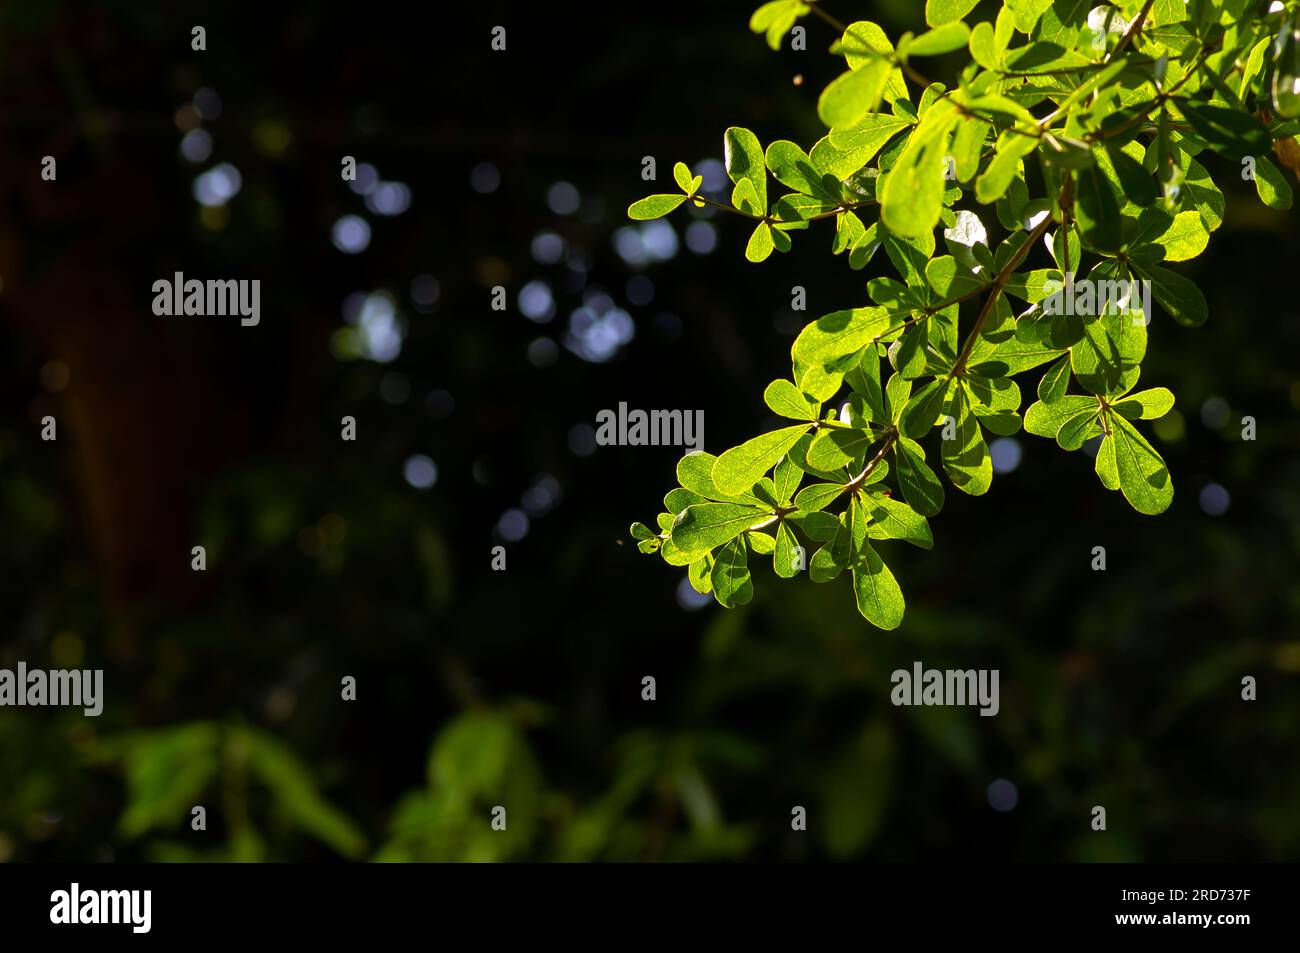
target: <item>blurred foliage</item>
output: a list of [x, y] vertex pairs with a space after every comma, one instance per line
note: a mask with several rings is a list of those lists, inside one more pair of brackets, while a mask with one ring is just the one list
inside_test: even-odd
[[[1184, 489], [1159, 521], [1139, 516], [1053, 448], [1024, 443], [1022, 463], [981, 500], [950, 500], [932, 552], [897, 556], [913, 602], [905, 624], [886, 636], [805, 580], [758, 586], [754, 603], [732, 612], [694, 606], [678, 576], [643, 572], [623, 535], [634, 510], [674, 472], [672, 448], [571, 448], [571, 430], [613, 406], [705, 408], [707, 447], [729, 446], [760, 424], [751, 400], [801, 324], [785, 307], [792, 284], [806, 285], [816, 314], [861, 295], [865, 274], [794, 252], [758, 271], [736, 254], [748, 231], [693, 209], [718, 235], [716, 255], [677, 245], [671, 263], [616, 252], [623, 208], [644, 192], [643, 155], [721, 159], [715, 118], [725, 113], [765, 137], [817, 134], [809, 104], [835, 74], [818, 50], [773, 52], [746, 28], [747, 4], [693, 9], [690, 29], [652, 9], [591, 22], [522, 9], [508, 13], [510, 51], [489, 60], [487, 20], [373, 4], [349, 19], [301, 2], [259, 16], [179, 4], [3, 4], [0, 174], [8, 213], [0, 223], [0, 606], [0, 665], [104, 668], [104, 715], [53, 709], [0, 709], [0, 859], [264, 860], [1133, 859], [1293, 860], [1299, 857], [1300, 463], [1300, 326], [1284, 270], [1300, 253], [1295, 221], [1266, 207], [1222, 165], [1228, 210], [1214, 245], [1189, 271], [1210, 302], [1210, 322], [1193, 333], [1157, 321], [1146, 372], [1179, 392], [1179, 425], [1156, 435]], [[148, 312], [150, 282], [179, 268], [188, 274], [263, 278], [262, 325], [157, 319]], [[1002, 712], [890, 706], [889, 673], [919, 658], [929, 667], [999, 667]], [[406, 336], [392, 362], [334, 356], [343, 303], [356, 292], [389, 292]], [[632, 316], [636, 334], [602, 362], [572, 349], [573, 314], [599, 290]], [[411, 186], [409, 211], [377, 216], [336, 175], [346, 153]], [[178, 156], [178, 115], [205, 86], [221, 94], [211, 157], [196, 165]], [[243, 187], [220, 214], [192, 201], [193, 177], [223, 161], [239, 167]], [[516, 541], [495, 529], [545, 474], [559, 486]], [[373, 233], [365, 253], [344, 256], [330, 242], [330, 226], [343, 214], [366, 215]], [[550, 284], [557, 317], [535, 323], [515, 311], [516, 292], [531, 279]], [[920, 3], [870, 4], [891, 33], [921, 28]], [[418, 453], [437, 462], [436, 483], [422, 491], [403, 480], [403, 463]], [[545, 200], [557, 180], [578, 186], [582, 210], [557, 214]], [[1016, 784], [1016, 809], [994, 812], [985, 792], [996, 778]], [[1196, 502], [1209, 482], [1231, 492], [1228, 512], [1210, 517]], [[530, 253], [539, 232], [560, 235], [567, 253], [549, 264]], [[496, 192], [473, 191], [470, 171], [489, 161], [501, 174]], [[426, 272], [440, 283], [436, 303], [414, 300], [411, 279]], [[59, 157], [58, 189], [35, 174], [44, 154]], [[489, 288], [509, 287], [511, 311], [490, 311]], [[208, 26], [207, 53], [188, 50], [192, 23]], [[208, 546], [208, 572], [190, 573], [190, 546]], [[1107, 805], [1109, 831], [1089, 831], [1091, 805]], [[1240, 701], [1242, 675], [1259, 678], [1259, 701]], [[1238, 439], [1242, 414], [1259, 420], [1258, 441]], [[338, 439], [344, 413], [358, 419], [356, 444]], [[1089, 570], [1092, 546], [1108, 547], [1108, 571]], [[46, 413], [59, 420], [58, 442], [39, 439]], [[207, 832], [190, 830], [192, 805], [207, 807]], [[790, 830], [795, 805], [808, 808], [808, 833]], [[491, 546], [507, 547], [507, 571], [491, 570]], [[539, 337], [553, 341], [555, 362], [536, 361]], [[507, 807], [507, 831], [489, 827], [496, 805]], [[657, 678], [657, 700], [641, 700], [644, 676]], [[357, 678], [356, 702], [339, 696], [345, 676]]]

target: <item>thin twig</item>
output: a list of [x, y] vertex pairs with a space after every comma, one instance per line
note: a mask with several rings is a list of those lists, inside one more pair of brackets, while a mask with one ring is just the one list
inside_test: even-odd
[[813, 13], [838, 31], [842, 34], [847, 30], [847, 25], [841, 22], [837, 19], [823, 10], [817, 0], [807, 0], [810, 8]]
[[1035, 244], [1042, 238], [1052, 221], [1051, 213], [1044, 213], [1042, 221], [1030, 232], [1026, 241], [1014, 251], [1011, 257], [994, 279], [989, 288], [989, 295], [967, 337], [949, 375], [953, 378], [960, 376], [985, 324], [992, 313], [1004, 286], [1014, 271], [1021, 263]]
[[1154, 4], [1154, 0], [1146, 0], [1142, 9], [1129, 26], [1113, 50], [1105, 57], [1103, 62], [1108, 63], [1122, 52], [1125, 47], [1134, 39], [1141, 30], [1146, 18]]

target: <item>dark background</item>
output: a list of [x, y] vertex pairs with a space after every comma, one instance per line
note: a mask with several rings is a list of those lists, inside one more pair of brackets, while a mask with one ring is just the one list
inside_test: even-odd
[[[672, 162], [720, 159], [726, 125], [810, 145], [820, 134], [815, 97], [836, 72], [829, 27], [807, 17], [808, 52], [773, 52], [745, 27], [754, 4], [497, 5], [109, 4], [0, 3], [0, 316], [0, 666], [104, 668], [105, 714], [53, 709], [0, 709], [0, 859], [805, 859], [1294, 860], [1300, 857], [1300, 586], [1300, 449], [1295, 217], [1265, 208], [1233, 164], [1207, 160], [1228, 196], [1227, 220], [1202, 259], [1175, 267], [1205, 290], [1212, 319], [1194, 331], [1156, 315], [1142, 381], [1175, 390], [1179, 412], [1155, 438], [1178, 488], [1166, 515], [1144, 518], [1098, 484], [1089, 459], [1026, 436], [1021, 463], [978, 500], [949, 489], [933, 552], [887, 547], [910, 604], [902, 628], [883, 634], [857, 616], [848, 586], [756, 575], [756, 600], [742, 611], [680, 603], [684, 573], [637, 553], [626, 528], [659, 512], [679, 451], [668, 447], [591, 447], [591, 427], [603, 407], [704, 409], [706, 449], [717, 453], [764, 427], [763, 385], [789, 369], [789, 342], [805, 319], [865, 302], [865, 273], [830, 255], [830, 226], [796, 234], [794, 250], [757, 267], [744, 261], [745, 223], [681, 210], [654, 231], [629, 225], [625, 206], [649, 191], [671, 191]], [[1001, 669], [1001, 713], [891, 707], [889, 673], [912, 665]], [[188, 277], [261, 279], [263, 319], [154, 317], [151, 284], [180, 270]], [[410, 189], [405, 212], [379, 215], [338, 175], [344, 154]], [[836, 17], [878, 19], [892, 35], [921, 27], [920, 2], [830, 3]], [[238, 169], [241, 189], [222, 206], [196, 202], [194, 180], [224, 162]], [[517, 296], [533, 280], [552, 288], [554, 319], [524, 318]], [[345, 214], [369, 222], [369, 246], [346, 255], [330, 239]], [[401, 326], [400, 353], [358, 357], [361, 339], [382, 347], [388, 312]], [[697, 254], [684, 243], [692, 217], [715, 226], [717, 249]], [[436, 463], [436, 483], [420, 490], [403, 477], [413, 455]], [[179, 151], [187, 129], [211, 135], [211, 154], [193, 163]], [[577, 189], [579, 209], [562, 215], [547, 205], [557, 181]], [[1210, 516], [1199, 501], [1210, 483], [1227, 490], [1228, 511]], [[1014, 784], [1014, 808], [994, 810], [989, 784]], [[794, 284], [808, 288], [808, 315], [788, 311]], [[490, 310], [490, 287], [509, 288], [509, 311]], [[792, 806], [808, 808], [809, 831], [790, 831]], [[190, 571], [190, 547], [207, 547], [208, 571]], [[640, 181], [644, 155], [658, 159], [658, 184]], [[487, 826], [494, 805], [508, 808], [508, 832]], [[340, 441], [341, 416], [357, 418], [357, 442]], [[1259, 701], [1240, 700], [1242, 676], [1258, 679]], [[1108, 831], [1090, 830], [1092, 806], [1107, 807]], [[508, 27], [506, 53], [488, 48], [496, 24]], [[40, 180], [43, 155], [58, 159], [57, 182]], [[207, 28], [207, 51], [190, 50], [192, 25]], [[191, 830], [191, 806], [207, 808], [207, 831]], [[644, 675], [657, 678], [658, 701], [640, 700]], [[57, 418], [57, 442], [39, 438], [44, 415]], [[1107, 547], [1108, 571], [1089, 569], [1096, 545]], [[490, 569], [492, 546], [506, 546], [507, 570]], [[1258, 440], [1241, 440], [1242, 416], [1257, 419]], [[340, 700], [343, 677], [357, 678], [357, 701]]]

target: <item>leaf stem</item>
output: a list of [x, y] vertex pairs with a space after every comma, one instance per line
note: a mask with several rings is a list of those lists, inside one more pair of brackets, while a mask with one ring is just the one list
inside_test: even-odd
[[1154, 0], [1146, 0], [1144, 6], [1122, 36], [1116, 46], [1105, 58], [1103, 62], [1108, 63], [1122, 52], [1125, 47], [1139, 34], [1150, 11], [1154, 4]]
[[888, 452], [896, 442], [899, 436], [899, 432], [895, 426], [885, 438], [881, 446], [871, 460], [867, 463], [862, 472], [845, 485], [846, 490], [851, 494], [861, 487], [878, 466]]
[[837, 30], [842, 35], [847, 29], [847, 25], [843, 23], [822, 9], [818, 0], [806, 0], [812, 12], [821, 19]]
[[698, 194], [689, 197], [689, 201], [697, 201], [705, 205], [725, 211], [734, 213], [758, 221], [769, 221], [768, 217], [753, 214], [737, 208], [731, 205], [720, 203]]
[[849, 202], [839, 203], [834, 209], [801, 219], [788, 220], [768, 215], [757, 215], [732, 206], [712, 200], [701, 195], [697, 194], [689, 196], [688, 201], [697, 201], [707, 206], [737, 214], [755, 221], [764, 222], [771, 225], [795, 224], [801, 222], [812, 222], [834, 217], [844, 211], [849, 211], [878, 203], [873, 199], [867, 199], [857, 202]]
[[1152, 100], [1143, 106], [1135, 116], [1108, 131], [1100, 131], [1087, 137], [1087, 141], [1094, 142], [1117, 136], [1146, 121], [1151, 112], [1171, 98], [1197, 71], [1202, 63], [1211, 55], [1217, 51], [1216, 47], [1206, 46], [1184, 76], [1170, 88], [1161, 92]]
[[[1029, 234], [1026, 241], [1012, 253], [1011, 257], [995, 277], [989, 288], [989, 294], [979, 314], [966, 339], [949, 375], [953, 378], [960, 376], [985, 324], [995, 308], [996, 301], [1001, 294], [1004, 285], [1032, 248], [1042, 237], [1053, 220], [1050, 213], [1044, 213], [1042, 219]], [[1068, 179], [1065, 191], [1069, 191]], [[1063, 191], [1063, 199], [1068, 200]]]

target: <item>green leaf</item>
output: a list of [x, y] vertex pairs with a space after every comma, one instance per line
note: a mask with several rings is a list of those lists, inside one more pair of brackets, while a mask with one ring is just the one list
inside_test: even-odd
[[1094, 163], [1093, 155], [1085, 143], [1057, 136], [1044, 137], [1040, 154], [1044, 161], [1065, 169], [1082, 170], [1092, 167]]
[[932, 27], [938, 27], [953, 21], [962, 20], [978, 4], [979, 0], [926, 0], [925, 11], [926, 23]]
[[635, 202], [628, 208], [628, 217], [634, 220], [650, 220], [659, 218], [673, 211], [687, 200], [687, 196], [680, 194], [653, 194]]
[[831, 253], [836, 254], [852, 249], [865, 233], [865, 227], [854, 212], [845, 210], [836, 216], [836, 234]]
[[885, 400], [888, 410], [888, 417], [884, 418], [884, 422], [891, 422], [897, 425], [901, 419], [902, 414], [911, 397], [913, 382], [896, 373], [890, 377], [885, 386]]
[[865, 115], [856, 123], [846, 126], [838, 126], [832, 129], [829, 135], [832, 145], [841, 150], [862, 150], [863, 154], [862, 165], [866, 163], [887, 143], [902, 131], [914, 125], [914, 120], [900, 117], [887, 113], [872, 112]]
[[770, 513], [758, 506], [729, 503], [705, 503], [689, 507], [677, 516], [671, 531], [671, 541], [684, 554], [690, 555], [692, 562], [701, 553], [709, 551], [733, 539], [746, 530], [770, 517]]
[[1240, 73], [1240, 82], [1237, 89], [1237, 95], [1239, 99], [1244, 99], [1249, 93], [1263, 72], [1265, 55], [1271, 45], [1269, 39], [1265, 38], [1259, 40], [1252, 49]]
[[794, 504], [800, 511], [809, 512], [823, 510], [843, 493], [846, 486], [840, 483], [819, 483], [812, 484], [800, 491], [795, 497]]
[[716, 555], [710, 574], [710, 580], [715, 599], [726, 608], [731, 608], [749, 603], [753, 595], [751, 576], [747, 566], [747, 551], [743, 540], [734, 539], [726, 544]]
[[633, 538], [639, 540], [649, 540], [654, 538], [657, 534], [650, 530], [644, 523], [638, 522], [631, 523], [630, 533]]
[[807, 424], [777, 430], [761, 435], [723, 453], [715, 462], [712, 472], [712, 479], [719, 489], [727, 493], [738, 493], [747, 491], [808, 431]]
[[863, 352], [863, 358], [854, 369], [846, 373], [845, 380], [855, 393], [862, 397], [861, 416], [866, 420], [882, 424], [891, 422], [880, 380], [880, 356], [876, 347], [866, 347]]
[[1069, 420], [1086, 413], [1095, 414], [1099, 409], [1099, 403], [1096, 397], [1085, 395], [1065, 395], [1050, 403], [1045, 403], [1041, 400], [1033, 404], [1027, 409], [1024, 419], [1024, 429], [1029, 433], [1050, 439], [1055, 439], [1063, 425]]
[[976, 200], [983, 204], [989, 204], [1001, 198], [1008, 190], [1020, 167], [1020, 161], [1037, 147], [1038, 142], [1035, 138], [1010, 131], [1002, 133], [997, 140], [995, 156], [976, 180]]
[[726, 494], [717, 488], [712, 479], [712, 470], [717, 459], [714, 455], [699, 451], [688, 451], [677, 463], [676, 472], [677, 478], [681, 486], [707, 499], [727, 502], [746, 503], [756, 502], [747, 493], [739, 494]]
[[1006, 377], [986, 378], [968, 372], [963, 381], [970, 403], [971, 411], [985, 428], [1001, 436], [1011, 436], [1021, 430], [1021, 420], [1018, 412], [1021, 404], [1021, 396], [1018, 385]]
[[1068, 353], [1060, 359], [1045, 373], [1038, 386], [1037, 395], [1040, 401], [1049, 404], [1065, 396], [1070, 376], [1070, 362]]
[[983, 287], [986, 283], [959, 264], [952, 255], [944, 255], [930, 260], [926, 265], [925, 274], [928, 283], [942, 300], [976, 292]]
[[1038, 36], [1045, 40], [1050, 40], [1068, 49], [1074, 46], [1078, 36], [1079, 28], [1085, 24], [1087, 12], [1092, 4], [1092, 0], [1055, 0], [1044, 10], [1039, 23]]
[[764, 261], [773, 252], [775, 245], [774, 232], [767, 222], [760, 222], [753, 231], [745, 249], [745, 257], [750, 261], [755, 263]]
[[1143, 264], [1133, 261], [1132, 268], [1151, 283], [1152, 293], [1156, 300], [1167, 313], [1181, 324], [1194, 327], [1202, 324], [1208, 319], [1208, 307], [1205, 297], [1195, 283], [1171, 270], [1154, 265]]
[[1000, 342], [992, 342], [982, 335], [972, 351], [967, 363], [968, 369], [973, 373], [988, 377], [1003, 377], [1012, 376], [1052, 360], [1061, 354], [1061, 350], [1041, 341], [1022, 341], [1014, 337]]
[[789, 457], [802, 471], [823, 481], [832, 482], [839, 482], [845, 479], [844, 473], [840, 472], [824, 471], [809, 464], [807, 460], [807, 452], [814, 437], [810, 434], [806, 434], [798, 440], [789, 453]]
[[249, 771], [271, 790], [275, 802], [293, 821], [297, 827], [327, 844], [346, 857], [357, 858], [366, 848], [364, 837], [348, 818], [321, 797], [307, 767], [294, 752], [273, 736], [257, 730], [244, 728], [238, 731], [238, 747], [246, 754]]
[[1208, 172], [1194, 159], [1189, 158], [1184, 181], [1181, 187], [1184, 201], [1197, 209], [1203, 216], [1207, 229], [1212, 232], [1218, 228], [1222, 222], [1226, 205], [1226, 201], [1222, 192], [1214, 183]]
[[838, 516], [820, 511], [805, 511], [785, 515], [784, 522], [797, 528], [812, 540], [827, 542], [832, 541], [838, 531], [839, 521]]
[[1268, 207], [1281, 210], [1291, 209], [1293, 198], [1292, 188], [1279, 169], [1265, 156], [1261, 155], [1256, 162], [1254, 182], [1259, 197]]
[[1210, 236], [1200, 212], [1193, 210], [1187, 210], [1177, 214], [1166, 230], [1151, 241], [1164, 248], [1164, 261], [1177, 262], [1189, 260], [1198, 256], [1206, 249]]
[[946, 401], [952, 380], [945, 376], [931, 381], [912, 395], [900, 420], [900, 429], [904, 435], [913, 439], [918, 439], [928, 433], [934, 426]]
[[1097, 424], [1098, 405], [1089, 410], [1070, 418], [1063, 423], [1056, 436], [1056, 441], [1061, 448], [1067, 451], [1072, 451], [1080, 449], [1085, 441], [1098, 429]]
[[824, 471], [832, 471], [847, 464], [865, 452], [875, 438], [871, 431], [856, 429], [824, 428], [815, 436], [807, 451], [807, 462], [812, 466]]
[[1093, 166], [1077, 172], [1075, 209], [1078, 223], [1085, 239], [1091, 246], [1104, 252], [1114, 252], [1119, 250], [1123, 243], [1122, 224], [1118, 202], [1109, 180], [1099, 167]]
[[974, 416], [969, 409], [965, 389], [957, 388], [949, 404], [948, 412], [956, 422], [954, 438], [941, 441], [941, 461], [945, 472], [955, 487], [973, 496], [983, 495], [991, 487], [992, 471], [991, 460], [986, 443]]
[[837, 578], [846, 566], [848, 562], [836, 559], [832, 545], [827, 545], [817, 550], [809, 564], [809, 578], [815, 583], [824, 583]]
[[889, 56], [895, 51], [884, 30], [878, 24], [868, 21], [856, 21], [847, 26], [837, 45], [833, 45], [832, 52], [842, 53], [845, 57], [848, 67], [854, 69], [881, 56]]
[[801, 0], [770, 0], [756, 10], [750, 19], [749, 28], [756, 33], [764, 33], [769, 47], [774, 50], [779, 49], [781, 40], [789, 31], [797, 19], [808, 13], [809, 5]]
[[123, 760], [128, 804], [117, 826], [127, 837], [136, 837], [156, 827], [177, 825], [221, 771], [220, 751], [222, 739], [220, 726], [212, 722], [199, 722], [158, 729], [132, 732], [114, 739], [100, 741], [96, 746], [101, 755]]
[[939, 221], [945, 189], [945, 175], [947, 144], [957, 119], [954, 106], [946, 101], [943, 107], [934, 105], [914, 132], [886, 178], [881, 197], [881, 220], [896, 236], [912, 238], [931, 233]]
[[940, 55], [958, 50], [967, 45], [970, 33], [969, 27], [963, 22], [947, 22], [916, 37], [906, 46], [906, 51], [900, 50], [900, 56], [908, 57]]
[[1270, 150], [1272, 141], [1267, 129], [1259, 120], [1250, 113], [1230, 107], [1211, 104], [1195, 104], [1179, 99], [1179, 107], [1197, 134], [1213, 148], [1222, 154], [1239, 160], [1247, 156], [1258, 156]]
[[[753, 488], [753, 494], [760, 505], [772, 511], [777, 510], [781, 505], [778, 499], [777, 490], [773, 478], [765, 476], [757, 481]], [[781, 462], [785, 462], [784, 456]]]
[[995, 22], [994, 30], [995, 48], [999, 59], [1004, 55], [1014, 35], [1016, 27], [1016, 19], [1013, 11], [1004, 5], [998, 12]]
[[729, 178], [738, 185], [743, 181], [748, 182], [757, 205], [754, 214], [765, 215], [767, 208], [767, 189], [766, 170], [763, 150], [755, 134], [744, 127], [729, 127], [724, 134], [724, 162]]
[[1034, 115], [1025, 107], [1009, 97], [997, 93], [976, 96], [967, 103], [966, 108], [982, 115], [989, 115], [994, 119], [1007, 121], [1013, 124], [1018, 123], [1031, 128], [1036, 122]]
[[862, 169], [876, 152], [864, 146], [843, 147], [836, 145], [829, 134], [816, 141], [809, 153], [809, 158], [815, 171], [826, 180], [836, 194], [840, 191], [837, 184], [849, 178]]
[[890, 311], [882, 307], [868, 307], [838, 311], [822, 316], [815, 322], [805, 327], [792, 346], [792, 354], [796, 360], [805, 365], [824, 366], [859, 351], [891, 327]]
[[836, 365], [825, 366], [820, 364], [810, 365], [795, 360], [793, 363], [795, 380], [802, 391], [817, 400], [827, 400], [840, 390], [843, 382], [843, 372], [836, 369]]
[[[842, 52], [850, 69], [856, 70], [865, 65], [883, 58], [892, 62], [894, 49], [885, 31], [878, 24], [868, 21], [855, 21], [847, 26], [837, 46], [832, 46], [832, 52]], [[906, 84], [900, 69], [894, 66], [890, 71], [884, 90], [884, 98], [895, 105], [899, 103], [910, 106]]]
[[1174, 406], [1175, 397], [1167, 388], [1158, 387], [1131, 394], [1112, 405], [1114, 411], [1127, 419], [1156, 419], [1164, 416]]
[[781, 251], [787, 250], [779, 246], [782, 229], [795, 228], [807, 228], [809, 220], [816, 216], [832, 212], [838, 203], [830, 200], [800, 193], [790, 193], [781, 197], [773, 204], [772, 214], [780, 220], [778, 230], [772, 235]]
[[1104, 437], [1099, 446], [1094, 466], [1095, 471], [1104, 487], [1113, 491], [1119, 489], [1120, 483], [1115, 448], [1116, 442], [1113, 436], [1108, 434]]
[[764, 400], [768, 407], [779, 415], [797, 420], [816, 421], [822, 403], [805, 395], [790, 380], [778, 379], [769, 384], [764, 393]]
[[902, 621], [905, 605], [901, 590], [892, 573], [872, 547], [864, 541], [855, 555], [852, 565], [852, 577], [857, 607], [862, 616], [874, 625], [885, 630], [895, 629]]
[[894, 266], [907, 285], [920, 285], [924, 279], [924, 269], [929, 258], [934, 254], [936, 242], [933, 232], [929, 230], [916, 237], [902, 237], [882, 227], [880, 233], [881, 242]]
[[875, 57], [857, 69], [852, 69], [842, 74], [828, 85], [818, 100], [818, 114], [824, 124], [831, 128], [855, 124], [868, 112], [875, 112], [889, 78], [892, 67], [890, 61], [882, 57]]
[[979, 65], [989, 70], [995, 70], [999, 67], [1001, 58], [997, 50], [994, 26], [987, 22], [979, 22], [971, 30], [968, 43], [972, 56]]
[[1030, 303], [1042, 301], [1061, 286], [1061, 273], [1055, 269], [1034, 269], [1029, 271], [1016, 273], [1010, 276], [1003, 287], [1006, 293]]
[[979, 118], [963, 115], [957, 122], [949, 148], [957, 181], [967, 183], [976, 175], [988, 136], [993, 127], [991, 123]]
[[895, 539], [905, 541], [924, 549], [932, 549], [933, 539], [928, 522], [909, 505], [878, 492], [869, 494], [867, 505], [871, 521], [868, 527], [868, 535], [875, 539]]
[[1053, 0], [1005, 0], [1005, 5], [1015, 16], [1015, 27], [1021, 32], [1027, 34], [1031, 32], [1041, 16], [1048, 8], [1052, 6]]
[[712, 554], [706, 554], [691, 562], [688, 567], [688, 579], [693, 588], [701, 594], [708, 594], [712, 592], [711, 574], [713, 563]]
[[785, 140], [777, 140], [768, 146], [765, 157], [766, 164], [780, 183], [796, 191], [834, 204], [839, 200], [835, 182], [828, 183], [814, 166], [809, 156], [795, 143]]
[[765, 33], [773, 23], [780, 19], [789, 12], [790, 8], [796, 5], [797, 0], [769, 0], [756, 9], [749, 20], [749, 29], [756, 33]]
[[1120, 487], [1125, 497], [1136, 511], [1149, 515], [1157, 515], [1168, 508], [1173, 499], [1173, 487], [1168, 470], [1162, 458], [1128, 420], [1117, 414], [1110, 414], [1109, 419], [1112, 430], [1111, 435], [1115, 442], [1115, 456]]
[[688, 506], [709, 501], [707, 497], [684, 488], [678, 488], [669, 492], [664, 499], [665, 508], [674, 516]]
[[[1158, 191], [1155, 181], [1141, 163], [1123, 149], [1113, 144], [1107, 144], [1107, 148], [1093, 153], [1104, 170], [1108, 161], [1115, 174], [1115, 181], [1119, 184], [1124, 195], [1139, 206], [1149, 206], [1157, 199]], [[1140, 148], [1137, 154], [1141, 156]]]
[[674, 179], [684, 193], [689, 194], [693, 192], [693, 177], [688, 166], [684, 163], [678, 161], [674, 166], [673, 171]]
[[663, 541], [660, 551], [661, 556], [667, 564], [674, 566], [687, 566], [699, 557], [699, 552], [684, 552], [670, 538]]
[[895, 445], [895, 464], [898, 480], [904, 499], [915, 511], [924, 516], [933, 517], [939, 513], [944, 503], [944, 492], [941, 481], [931, 468], [925, 463], [924, 452], [919, 444], [906, 437], [900, 436]]
[[776, 574], [783, 578], [791, 578], [799, 573], [801, 560], [796, 559], [796, 550], [801, 549], [783, 521], [777, 528], [773, 558], [773, 567]]
[[1071, 349], [1072, 368], [1076, 379], [1090, 392], [1100, 395], [1123, 394], [1136, 382], [1146, 347], [1147, 331], [1144, 318], [1121, 313], [1107, 313], [1083, 325], [1084, 335]]
[[766, 214], [765, 205], [761, 204], [758, 196], [751, 181], [743, 178], [733, 189], [731, 200], [732, 206], [746, 215], [760, 217]]
[[797, 489], [802, 479], [803, 472], [787, 453], [775, 467], [773, 479], [775, 494], [777, 503], [783, 506], [789, 505], [792, 496]]

